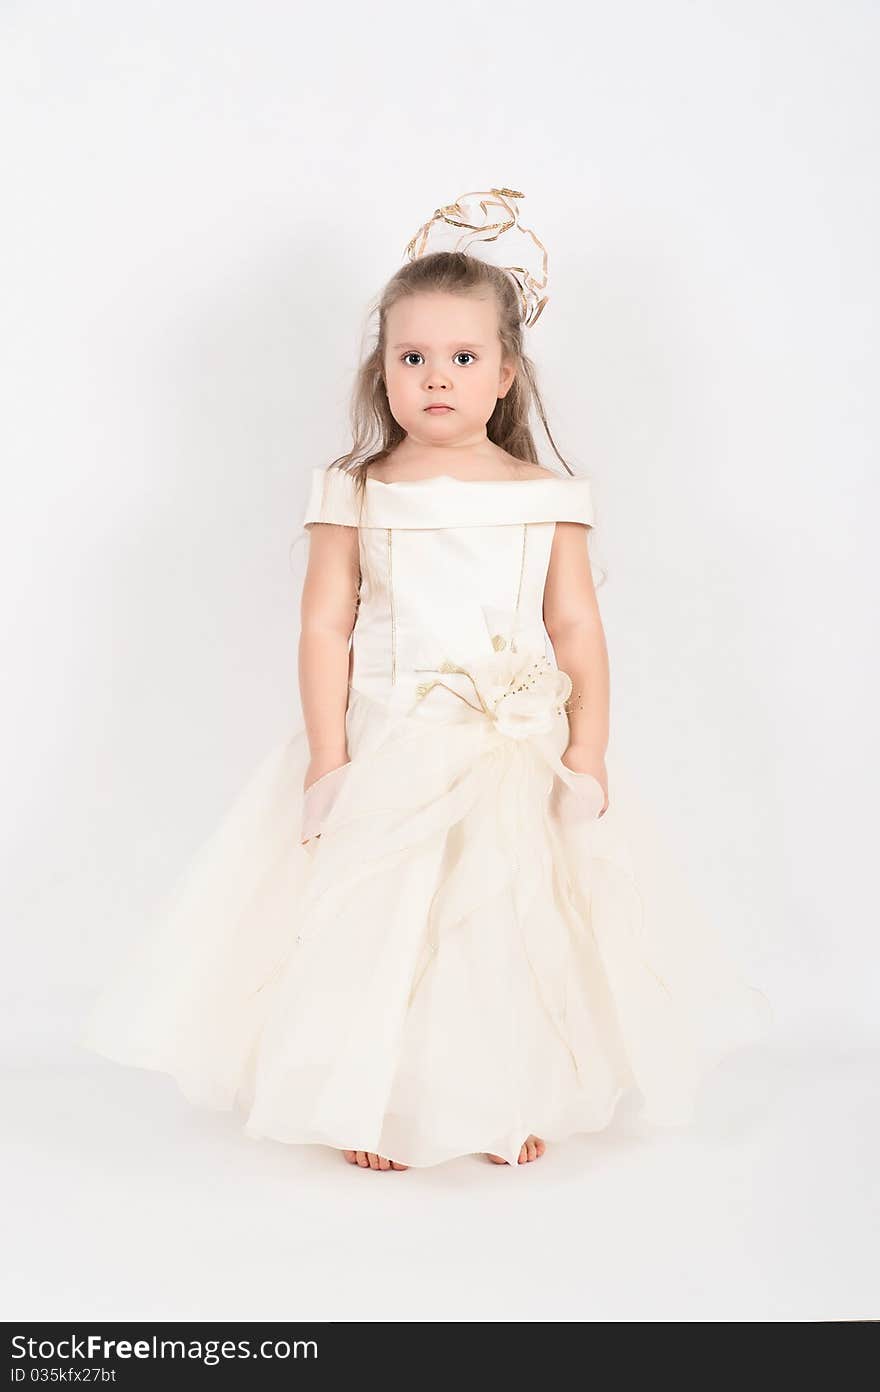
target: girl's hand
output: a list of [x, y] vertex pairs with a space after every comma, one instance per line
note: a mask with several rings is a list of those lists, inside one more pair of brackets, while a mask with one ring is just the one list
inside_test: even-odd
[[346, 776], [344, 772], [350, 761], [345, 755], [333, 757], [324, 754], [311, 757], [304, 779], [301, 833], [301, 845], [311, 850], [311, 842], [320, 839], [322, 823], [335, 801], [342, 783]]
[[335, 754], [323, 751], [311, 757], [304, 776], [303, 789], [304, 794], [319, 778], [349, 762], [347, 753], [343, 750]]
[[589, 774], [597, 780], [602, 788], [604, 801], [598, 816], [603, 816], [609, 806], [608, 779], [604, 755], [587, 745], [569, 744], [561, 757], [561, 762], [575, 773]]

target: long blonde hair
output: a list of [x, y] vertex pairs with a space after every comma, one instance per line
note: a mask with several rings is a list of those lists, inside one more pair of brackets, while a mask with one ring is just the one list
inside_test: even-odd
[[524, 349], [520, 299], [513, 281], [506, 271], [473, 255], [458, 251], [437, 251], [403, 265], [388, 282], [369, 312], [378, 312], [378, 331], [375, 344], [358, 369], [350, 407], [352, 448], [329, 466], [342, 468], [354, 476], [361, 493], [369, 465], [386, 457], [405, 437], [405, 432], [391, 413], [384, 384], [384, 363], [387, 316], [392, 306], [408, 295], [437, 291], [463, 295], [493, 291], [498, 308], [498, 328], [503, 357], [515, 364], [516, 374], [507, 395], [498, 400], [486, 427], [489, 440], [515, 458], [540, 463], [529, 423], [530, 411], [533, 403], [555, 454], [569, 474], [574, 473], [557, 449], [551, 433], [537, 383], [533, 364]]

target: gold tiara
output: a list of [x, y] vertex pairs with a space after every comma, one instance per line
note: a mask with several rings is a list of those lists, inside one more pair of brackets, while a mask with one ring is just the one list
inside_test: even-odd
[[[489, 190], [462, 194], [454, 203], [438, 208], [407, 244], [405, 255], [413, 261], [425, 254], [425, 247], [431, 227], [440, 221], [467, 231], [457, 239], [454, 250], [466, 250], [473, 241], [493, 241], [514, 227], [531, 238], [542, 254], [541, 279], [536, 278], [524, 267], [513, 265], [499, 268], [508, 271], [517, 285], [521, 303], [521, 320], [525, 326], [534, 326], [550, 296], [540, 294], [548, 284], [548, 255], [546, 249], [533, 231], [520, 223], [517, 208], [508, 200], [524, 198], [524, 194], [508, 188], [493, 188]], [[468, 198], [479, 198], [479, 205], [483, 215], [483, 222], [476, 221], [463, 204]], [[500, 221], [488, 222], [489, 207], [505, 209], [507, 216]]]

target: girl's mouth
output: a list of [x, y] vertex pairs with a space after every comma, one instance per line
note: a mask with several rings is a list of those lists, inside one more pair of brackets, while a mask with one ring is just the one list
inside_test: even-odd
[[424, 409], [429, 413], [435, 413], [440, 414], [454, 409], [445, 405], [433, 405]]

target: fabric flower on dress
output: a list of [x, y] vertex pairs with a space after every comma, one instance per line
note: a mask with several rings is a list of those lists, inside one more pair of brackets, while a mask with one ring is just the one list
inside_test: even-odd
[[[514, 651], [508, 644], [481, 661], [465, 666], [446, 659], [435, 669], [415, 669], [421, 672], [437, 672], [436, 680], [420, 683], [416, 690], [417, 700], [423, 700], [436, 690], [443, 689], [472, 708], [476, 714], [491, 721], [500, 735], [514, 739], [523, 739], [550, 732], [556, 716], [564, 711], [564, 703], [571, 692], [571, 678], [552, 664], [544, 653]], [[463, 690], [442, 679], [444, 675], [457, 675], [464, 678]]]

